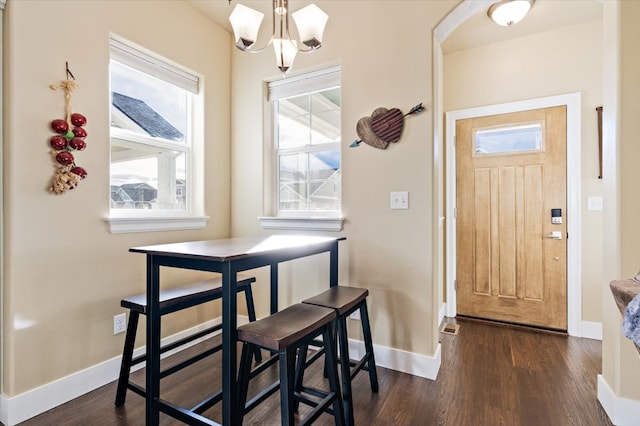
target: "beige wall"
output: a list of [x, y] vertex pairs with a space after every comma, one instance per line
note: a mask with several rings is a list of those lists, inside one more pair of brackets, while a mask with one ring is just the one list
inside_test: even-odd
[[[640, 192], [637, 185], [640, 180], [640, 170], [637, 163], [640, 158], [640, 145], [637, 138], [640, 133], [640, 59], [638, 43], [640, 39], [640, 28], [637, 23], [640, 16], [640, 2], [621, 2], [621, 32], [622, 36], [621, 49], [621, 81], [622, 85], [620, 119], [621, 124], [620, 141], [620, 205], [621, 247], [620, 267], [621, 277], [629, 277], [635, 275], [640, 269], [640, 225], [637, 214], [640, 209]], [[640, 401], [640, 360], [629, 340], [623, 339], [620, 349], [620, 394]], [[605, 224], [605, 231], [609, 228]]]
[[[448, 1], [317, 1], [330, 17], [321, 50], [311, 55], [297, 55], [294, 72], [335, 64], [342, 65], [342, 178], [343, 212], [346, 219], [340, 257], [343, 264], [340, 281], [365, 286], [371, 290], [370, 305], [374, 343], [431, 357], [437, 348], [437, 313], [434, 309], [431, 254], [432, 192], [432, 121], [431, 110], [406, 118], [403, 135], [399, 142], [383, 151], [364, 144], [357, 148], [347, 147], [357, 136], [355, 130], [357, 121], [379, 107], [399, 107], [404, 113], [421, 101], [428, 107], [432, 102], [431, 34], [436, 24], [456, 3]], [[268, 204], [269, 188], [263, 185], [265, 155], [261, 122], [267, 106], [263, 105], [264, 79], [279, 78], [272, 52], [251, 56], [235, 50], [232, 56], [233, 93], [232, 106], [232, 170], [233, 234], [248, 234], [261, 232], [257, 217], [267, 213], [262, 206]], [[319, 290], [326, 272], [319, 266], [319, 273], [303, 274], [297, 286], [286, 287], [298, 269], [292, 265], [283, 276], [281, 303], [290, 303]], [[410, 210], [389, 210], [390, 191], [410, 191]]]
[[581, 93], [582, 100], [581, 157], [582, 178], [581, 182], [582, 230], [582, 320], [600, 323], [602, 319], [601, 314], [602, 252], [602, 212], [587, 211], [586, 202], [588, 196], [602, 196], [602, 181], [598, 179], [598, 148], [596, 107], [602, 105], [602, 20], [595, 20], [555, 30], [445, 55], [444, 64], [444, 109], [448, 111], [577, 92]]
[[604, 229], [605, 233], [604, 270], [605, 278], [602, 286], [603, 314], [603, 360], [602, 375], [613, 392], [621, 397], [640, 400], [640, 359], [631, 342], [621, 334], [621, 316], [613, 300], [608, 284], [611, 280], [634, 276], [640, 268], [640, 224], [637, 213], [640, 208], [640, 198], [638, 194], [640, 147], [637, 136], [640, 132], [640, 61], [637, 42], [640, 38], [640, 29], [637, 24], [640, 14], [640, 2], [620, 1], [617, 5], [605, 3], [605, 19], [619, 22], [619, 33], [610, 35], [620, 38], [620, 52], [607, 51], [609, 60], [619, 62], [620, 74], [608, 76], [607, 84], [614, 85], [619, 84], [620, 89], [617, 104], [611, 106], [613, 111], [604, 110], [605, 116], [612, 124], [606, 128], [604, 141], [605, 147], [605, 205], [610, 207], [605, 211]]
[[[4, 327], [1, 334], [4, 340], [2, 393], [12, 396], [115, 357], [121, 353], [124, 335], [113, 336], [113, 316], [123, 311], [119, 304], [120, 298], [144, 291], [145, 261], [144, 256], [127, 253], [130, 246], [228, 236], [230, 220], [229, 195], [229, 121], [230, 39], [228, 34], [181, 1], [8, 1], [5, 13], [5, 88], [4, 189], [5, 225], [3, 231], [5, 273], [3, 295]], [[203, 75], [206, 100], [205, 213], [212, 216], [205, 230], [112, 235], [103, 220], [109, 213], [109, 109], [108, 64], [110, 31], [131, 40]], [[48, 86], [65, 78], [65, 60], [80, 84], [72, 99], [73, 110], [87, 115], [88, 149], [78, 155], [79, 163], [87, 169], [89, 176], [74, 190], [58, 197], [46, 192], [55, 167], [49, 155], [48, 140], [52, 134], [47, 125], [52, 118], [64, 118], [64, 97], [60, 91], [52, 91]], [[170, 334], [208, 319], [204, 311], [197, 309], [166, 322], [165, 333]], [[185, 280], [188, 273], [168, 274], [168, 282]]]

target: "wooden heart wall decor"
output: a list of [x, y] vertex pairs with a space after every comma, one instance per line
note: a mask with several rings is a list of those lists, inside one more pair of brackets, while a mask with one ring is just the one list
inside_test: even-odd
[[394, 143], [398, 142], [401, 136], [404, 124], [404, 118], [409, 115], [423, 111], [424, 108], [421, 103], [412, 108], [408, 113], [404, 114], [397, 108], [388, 109], [383, 107], [375, 109], [370, 117], [364, 117], [359, 120], [356, 126], [356, 131], [359, 138], [352, 143], [349, 147], [357, 147], [363, 142], [378, 149], [386, 149], [389, 143]]

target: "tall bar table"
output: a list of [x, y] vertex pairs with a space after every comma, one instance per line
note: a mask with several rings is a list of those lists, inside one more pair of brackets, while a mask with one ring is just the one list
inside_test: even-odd
[[[236, 425], [237, 363], [237, 309], [236, 286], [238, 272], [270, 265], [270, 307], [272, 314], [278, 310], [278, 263], [317, 254], [328, 252], [330, 257], [329, 286], [338, 286], [338, 243], [345, 237], [329, 237], [290, 235], [244, 237], [224, 239], [175, 243], [131, 248], [129, 252], [146, 253], [147, 321], [146, 349], [147, 353], [146, 376], [146, 425], [158, 425], [161, 411], [186, 423], [197, 425], [218, 425], [218, 423], [201, 415], [201, 410], [187, 409], [160, 398], [160, 323], [159, 300], [161, 266], [222, 273], [222, 373], [222, 425]], [[209, 407], [214, 404], [204, 402], [199, 408]]]

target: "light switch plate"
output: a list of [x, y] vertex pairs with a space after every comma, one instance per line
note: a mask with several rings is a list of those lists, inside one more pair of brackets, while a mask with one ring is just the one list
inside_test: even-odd
[[390, 209], [409, 209], [409, 195], [408, 191], [401, 191], [399, 192], [391, 192], [390, 201]]
[[601, 197], [593, 196], [587, 198], [587, 210], [590, 211], [602, 211], [603, 209], [603, 198]]

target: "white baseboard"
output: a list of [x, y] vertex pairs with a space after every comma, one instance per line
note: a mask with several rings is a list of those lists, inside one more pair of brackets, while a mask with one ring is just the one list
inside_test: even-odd
[[440, 308], [438, 312], [438, 325], [441, 325], [444, 319], [446, 310], [446, 303], [443, 303]]
[[[436, 380], [441, 364], [441, 346], [439, 343], [436, 349], [436, 353], [432, 356], [428, 356], [391, 348], [374, 344], [374, 354], [377, 367], [382, 367], [432, 380]], [[353, 340], [349, 340], [349, 354], [351, 358], [360, 358], [364, 355], [365, 351], [363, 342]]]
[[[111, 382], [118, 379], [121, 361], [121, 355], [106, 361], [13, 397], [8, 397], [4, 394], [0, 395], [0, 422], [7, 426], [13, 426], [24, 421], [94, 390]], [[162, 345], [166, 345], [220, 323], [220, 319], [215, 319], [162, 339]], [[184, 345], [182, 349], [196, 344], [209, 337], [204, 337]], [[134, 356], [139, 356], [146, 349], [142, 347], [134, 351]], [[247, 322], [247, 318], [239, 317], [237, 321], [241, 324]], [[163, 358], [177, 351], [173, 350], [162, 354]], [[144, 362], [134, 367], [133, 371], [144, 367]]]
[[602, 323], [600, 322], [581, 321], [581, 336], [579, 337], [593, 339], [602, 341]]
[[[0, 394], [0, 422], [7, 426], [12, 426], [29, 419], [116, 380], [118, 376], [121, 362], [121, 355], [65, 377], [12, 397]], [[378, 366], [434, 380], [436, 379], [441, 363], [441, 347], [439, 343], [434, 356], [427, 356], [381, 346], [374, 345], [374, 352]], [[162, 345], [166, 345], [219, 323], [219, 318], [162, 339]], [[358, 341], [350, 341], [349, 349], [353, 357], [362, 356], [364, 349], [363, 343]], [[134, 351], [134, 357], [144, 352], [144, 346]], [[247, 319], [239, 316], [238, 320], [240, 324], [245, 323]], [[193, 341], [188, 345], [194, 345], [208, 337]], [[142, 368], [145, 363], [141, 363], [132, 370]], [[163, 357], [171, 355], [172, 351], [168, 351]]]
[[597, 386], [597, 393], [598, 399], [612, 423], [617, 426], [640, 426], [640, 418], [637, 413], [640, 413], [640, 401], [626, 398], [620, 397], [613, 392], [602, 375], [598, 375]]

